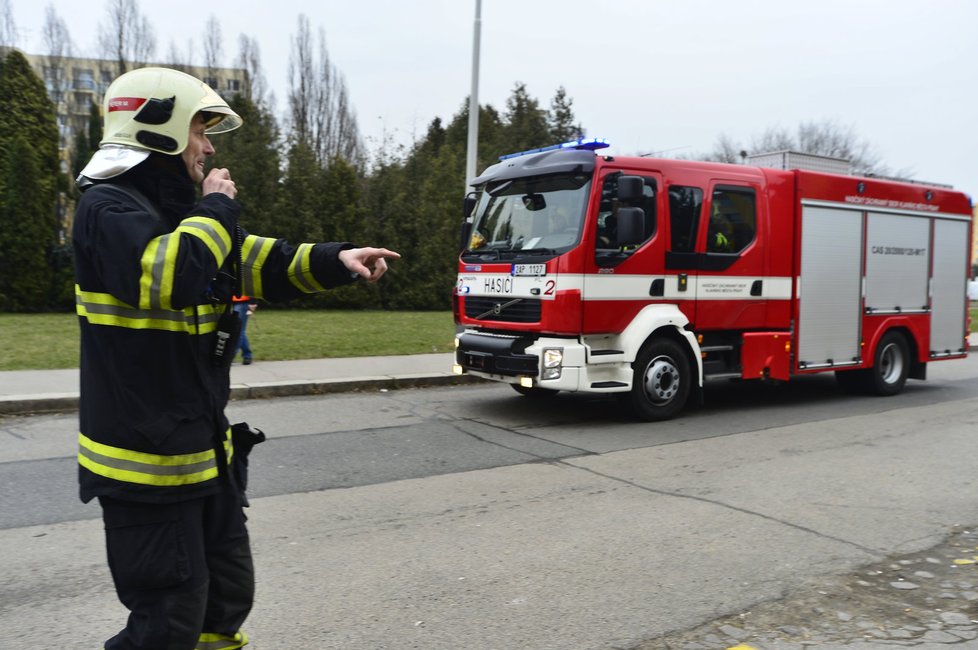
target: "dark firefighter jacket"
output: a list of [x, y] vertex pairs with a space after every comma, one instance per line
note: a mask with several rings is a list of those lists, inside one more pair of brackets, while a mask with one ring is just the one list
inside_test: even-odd
[[[336, 254], [352, 244], [290, 244], [283, 240], [254, 236], [235, 229], [240, 209], [237, 202], [217, 192], [196, 201], [195, 189], [179, 156], [154, 155], [121, 176], [89, 187], [78, 202], [73, 229], [76, 275], [76, 309], [81, 328], [79, 466], [80, 496], [84, 503], [98, 496], [155, 502], [183, 500], [214, 493], [234, 452], [224, 411], [229, 395], [229, 370], [211, 361], [216, 341], [217, 322], [234, 287], [229, 276], [235, 272], [233, 239], [241, 238], [241, 291], [249, 296], [277, 301], [319, 291], [353, 281]], [[156, 209], [156, 215], [145, 204], [146, 198]], [[119, 185], [138, 191], [120, 192]]]

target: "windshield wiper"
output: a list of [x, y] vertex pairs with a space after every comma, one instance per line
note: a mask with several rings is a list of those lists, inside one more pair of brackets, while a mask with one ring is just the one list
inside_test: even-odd
[[476, 256], [485, 259], [500, 259], [500, 250], [495, 248], [485, 248], [476, 250], [467, 249], [463, 252], [462, 256]]
[[544, 248], [527, 248], [518, 250], [517, 252], [527, 254], [554, 255], [558, 254], [556, 250], [551, 248]]

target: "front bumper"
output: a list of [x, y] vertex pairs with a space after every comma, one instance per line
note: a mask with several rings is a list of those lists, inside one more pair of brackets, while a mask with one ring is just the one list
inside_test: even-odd
[[[589, 348], [577, 338], [540, 337], [499, 334], [466, 331], [456, 336], [455, 365], [453, 369], [456, 374], [470, 374], [483, 378], [518, 385], [564, 391], [621, 392], [631, 388], [631, 365], [626, 362], [588, 365]], [[552, 376], [554, 367], [546, 367], [544, 360], [548, 350], [559, 350], [562, 357], [557, 378]]]

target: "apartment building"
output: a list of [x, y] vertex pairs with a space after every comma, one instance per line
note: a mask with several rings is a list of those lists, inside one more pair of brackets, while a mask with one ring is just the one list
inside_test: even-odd
[[[120, 73], [119, 61], [103, 59], [23, 54], [45, 85], [49, 96], [56, 107], [62, 160], [69, 161], [76, 134], [87, 128], [93, 103], [100, 112], [104, 94], [110, 84]], [[248, 78], [246, 70], [238, 68], [213, 68], [151, 63], [146, 65], [158, 65], [180, 69], [201, 79], [225, 98], [229, 98], [235, 93], [247, 91]], [[142, 64], [129, 64], [129, 69], [142, 66]]]
[[[118, 61], [94, 58], [60, 57], [22, 53], [36, 73], [43, 80], [46, 90], [56, 109], [56, 119], [59, 131], [59, 154], [62, 173], [69, 174], [77, 134], [87, 131], [93, 104], [100, 114], [105, 93], [110, 83], [121, 73]], [[248, 92], [248, 77], [245, 69], [233, 68], [214, 68], [150, 63], [144, 65], [159, 65], [178, 69], [198, 77], [227, 99], [238, 92]], [[65, 193], [60, 193], [55, 207], [60, 225], [59, 242], [64, 245], [71, 228], [71, 218], [74, 208], [72, 197]], [[144, 64], [129, 64], [126, 69], [142, 68]], [[0, 48], [1, 54], [7, 48]]]

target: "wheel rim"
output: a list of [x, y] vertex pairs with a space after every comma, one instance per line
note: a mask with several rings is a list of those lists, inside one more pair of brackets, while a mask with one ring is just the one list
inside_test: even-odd
[[658, 404], [666, 403], [675, 397], [680, 387], [680, 372], [670, 357], [662, 356], [653, 359], [647, 367], [643, 379], [645, 393], [651, 402]]
[[892, 384], [898, 382], [903, 373], [904, 361], [899, 345], [891, 343], [884, 347], [880, 355], [879, 368], [880, 377], [885, 384]]

